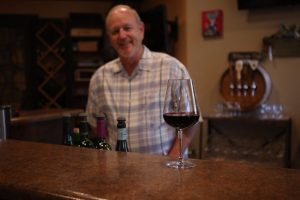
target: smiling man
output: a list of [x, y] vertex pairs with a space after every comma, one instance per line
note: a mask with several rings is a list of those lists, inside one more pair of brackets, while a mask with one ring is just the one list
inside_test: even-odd
[[142, 56], [144, 49], [142, 43], [144, 36], [144, 25], [137, 13], [133, 10], [128, 7], [120, 5], [113, 8], [109, 13], [106, 19], [106, 29], [112, 46], [117, 52], [123, 65], [130, 76], [136, 65], [137, 66], [139, 61]]
[[[129, 151], [135, 152], [178, 156], [178, 145], [174, 128], [167, 125], [163, 119], [163, 111], [164, 101], [168, 79], [173, 78], [190, 78], [189, 74], [184, 66], [176, 59], [164, 53], [153, 52], [143, 45], [144, 31], [144, 25], [136, 11], [127, 5], [117, 5], [110, 10], [106, 18], [106, 30], [111, 46], [115, 49], [118, 54], [118, 58], [107, 63], [99, 68], [92, 77], [90, 82], [88, 102], [86, 110], [88, 115], [88, 120], [95, 135], [96, 123], [96, 116], [101, 113], [105, 114], [107, 118], [108, 132], [108, 140], [114, 149], [117, 139], [117, 118], [121, 116], [125, 117], [127, 125]], [[184, 147], [188, 145], [193, 135], [191, 131], [191, 134], [184, 134]]]

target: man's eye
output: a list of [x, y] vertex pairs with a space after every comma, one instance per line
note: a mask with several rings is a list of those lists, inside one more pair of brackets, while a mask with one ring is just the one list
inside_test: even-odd
[[111, 34], [114, 35], [118, 34], [119, 30], [120, 29], [115, 29], [117, 30], [113, 30], [112, 29]]
[[126, 31], [128, 31], [132, 29], [132, 27], [130, 26], [126, 26], [122, 28]]

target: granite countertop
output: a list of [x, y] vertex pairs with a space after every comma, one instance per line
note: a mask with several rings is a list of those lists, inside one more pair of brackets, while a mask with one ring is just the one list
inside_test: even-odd
[[100, 151], [96, 149], [88, 149], [58, 145], [11, 140], [0, 141], [0, 199], [119, 199], [125, 200], [140, 199], [209, 199], [290, 199], [300, 199], [300, 171], [295, 169], [276, 168], [257, 165], [251, 165], [234, 162], [213, 161], [205, 160], [192, 160], [197, 166], [191, 169], [183, 170], [178, 170], [165, 167], [164, 163], [171, 158], [164, 156], [158, 156], [134, 153], [127, 153], [112, 151]]

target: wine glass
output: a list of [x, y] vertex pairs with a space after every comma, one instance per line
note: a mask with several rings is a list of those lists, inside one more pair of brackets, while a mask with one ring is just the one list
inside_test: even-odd
[[283, 109], [283, 105], [281, 104], [273, 104], [272, 107], [273, 117], [276, 118], [281, 118], [282, 116]]
[[192, 80], [190, 79], [169, 79], [168, 82], [163, 112], [163, 116], [166, 123], [175, 128], [177, 132], [179, 140], [180, 149], [180, 154], [178, 160], [174, 161], [169, 161], [165, 164], [169, 167], [176, 168], [190, 168], [196, 166], [191, 162], [183, 159], [183, 150], [182, 139], [183, 129], [190, 127], [199, 121], [199, 109], [197, 104], [195, 92]]

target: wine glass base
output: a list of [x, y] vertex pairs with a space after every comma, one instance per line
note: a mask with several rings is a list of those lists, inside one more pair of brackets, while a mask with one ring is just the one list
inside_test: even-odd
[[168, 161], [166, 164], [167, 167], [179, 169], [186, 169], [195, 167], [196, 165], [189, 161], [185, 160], [181, 161], [182, 160], [179, 160], [175, 161]]

